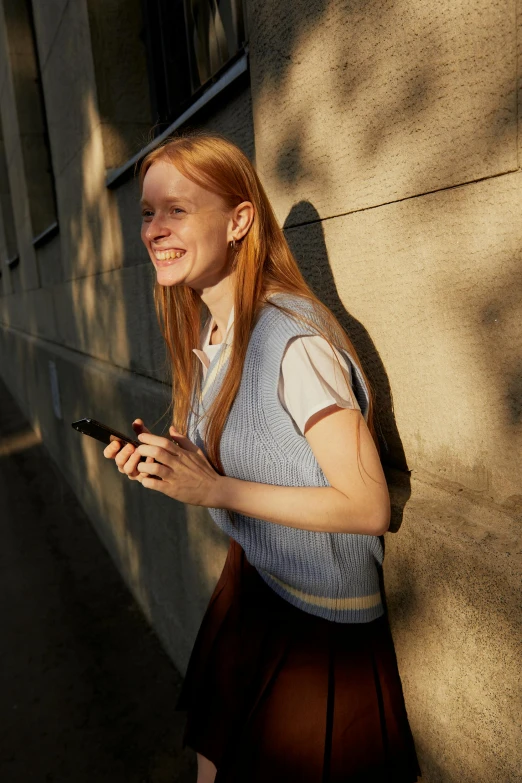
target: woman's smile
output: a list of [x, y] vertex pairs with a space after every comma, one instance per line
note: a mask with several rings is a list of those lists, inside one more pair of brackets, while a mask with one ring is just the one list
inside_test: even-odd
[[176, 248], [158, 249], [160, 248], [151, 248], [153, 254], [156, 261], [156, 266], [166, 266], [185, 255], [186, 251], [184, 249]]

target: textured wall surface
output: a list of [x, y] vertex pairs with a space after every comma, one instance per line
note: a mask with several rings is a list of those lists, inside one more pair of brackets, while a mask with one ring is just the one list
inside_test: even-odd
[[123, 163], [150, 140], [151, 116], [148, 77], [143, 37], [142, 4], [140, 0], [88, 0], [87, 5], [89, 18], [90, 34], [96, 77], [97, 99], [102, 125], [105, 164], [107, 168], [116, 167]]
[[295, 202], [305, 198], [313, 203], [321, 218], [381, 204], [517, 168], [516, 51], [515, 0], [472, 0], [434, 4], [412, 0], [378, 0], [369, 4], [348, 0], [314, 0], [284, 4], [252, 0], [252, 82], [257, 162], [282, 220]]
[[[393, 413], [385, 395], [388, 384], [393, 396], [395, 423], [399, 431], [408, 466], [414, 471], [420, 467], [478, 490], [502, 503], [521, 491], [521, 465], [512, 455], [522, 452], [522, 382], [520, 358], [522, 339], [522, 301], [520, 249], [522, 245], [522, 174], [518, 172], [438, 192], [289, 229], [287, 235], [313, 288], [343, 317], [350, 334], [365, 357], [368, 370], [381, 397], [380, 414], [387, 432], [393, 427]], [[301, 203], [289, 214], [289, 224], [314, 215], [310, 205]], [[392, 451], [398, 447], [391, 438]]]
[[[409, 715], [426, 783], [512, 783], [520, 779], [521, 645], [520, 557], [522, 538], [522, 366], [520, 358], [522, 311], [522, 173], [520, 166], [521, 29], [515, 0], [476, 0], [437, 4], [407, 0], [298, 0], [290, 4], [250, 0], [250, 76], [240, 78], [189, 123], [225, 132], [254, 160], [306, 280], [346, 327], [375, 389], [380, 433], [393, 505], [392, 529], [386, 536], [385, 587]], [[20, 264], [3, 275], [0, 302], [0, 372], [77, 493], [114, 560], [177, 665], [184, 670], [205, 604], [222, 566], [227, 544], [205, 511], [157, 497], [125, 479], [103, 459], [100, 445], [72, 431], [70, 420], [90, 415], [126, 431], [138, 415], [160, 432], [168, 400], [163, 348], [152, 305], [153, 274], [140, 240], [137, 184], [131, 178], [108, 191], [105, 170], [120, 163], [134, 133], [142, 128], [145, 91], [136, 79], [143, 62], [135, 62], [128, 84], [100, 83], [112, 57], [130, 49], [123, 37], [109, 53], [102, 4], [85, 0], [34, 0], [35, 21], [57, 193], [60, 234], [38, 249], [33, 248], [11, 62], [0, 17], [0, 110]], [[56, 366], [62, 419], [53, 413], [49, 361]], [[133, 29], [132, 14], [117, 27], [120, 38]]]
[[[398, 533], [386, 535], [385, 584], [394, 638], [406, 703], [423, 774], [422, 780], [439, 783], [466, 783], [520, 780], [521, 760], [520, 737], [520, 717], [522, 706], [520, 663], [522, 657], [520, 583], [522, 560], [522, 498], [508, 510], [495, 505], [478, 492], [423, 474], [411, 480], [410, 496], [404, 510], [403, 523]], [[392, 485], [392, 495], [399, 506], [405, 501]]]

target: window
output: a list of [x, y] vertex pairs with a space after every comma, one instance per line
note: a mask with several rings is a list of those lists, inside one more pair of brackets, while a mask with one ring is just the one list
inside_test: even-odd
[[157, 136], [178, 116], [243, 53], [246, 43], [246, 26], [242, 0], [144, 0], [144, 34], [146, 43], [150, 89], [155, 130]]
[[31, 227], [36, 242], [51, 229], [56, 229], [56, 202], [43, 95], [33, 21], [32, 4], [29, 0], [3, 0], [8, 42], [8, 53], [12, 73], [18, 125], [30, 211]]
[[9, 180], [3, 137], [2, 123], [0, 117], [0, 278], [2, 278], [2, 283], [1, 294], [10, 293], [10, 286], [8, 281], [9, 273], [9, 268], [13, 268], [16, 264], [18, 260], [18, 256], [15, 232]]

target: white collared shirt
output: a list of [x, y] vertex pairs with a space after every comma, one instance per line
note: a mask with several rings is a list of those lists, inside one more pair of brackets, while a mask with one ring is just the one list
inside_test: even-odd
[[[333, 404], [343, 408], [360, 408], [351, 386], [351, 368], [341, 353], [335, 348], [335, 352], [347, 374], [341, 373], [328, 342], [319, 335], [306, 335], [301, 337], [294, 337], [288, 341], [282, 361], [278, 390], [279, 400], [292, 418], [299, 432], [303, 435], [306, 423], [311, 416], [320, 410]], [[222, 344], [210, 345], [210, 336], [216, 322], [212, 316], [205, 326], [202, 335], [201, 347], [192, 349], [202, 363], [204, 376], [214, 356]], [[232, 344], [233, 336], [234, 307], [232, 307], [224, 339], [225, 344]]]

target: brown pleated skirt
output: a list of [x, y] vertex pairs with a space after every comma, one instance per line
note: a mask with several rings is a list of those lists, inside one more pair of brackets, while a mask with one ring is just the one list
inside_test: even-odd
[[213, 762], [217, 768], [217, 783], [411, 783], [421, 774], [408, 721], [392, 638], [386, 616], [368, 623], [347, 624], [331, 622], [298, 609], [279, 597], [261, 578], [236, 541], [231, 542], [225, 566], [211, 598], [192, 652], [178, 707], [188, 712], [184, 743]]

